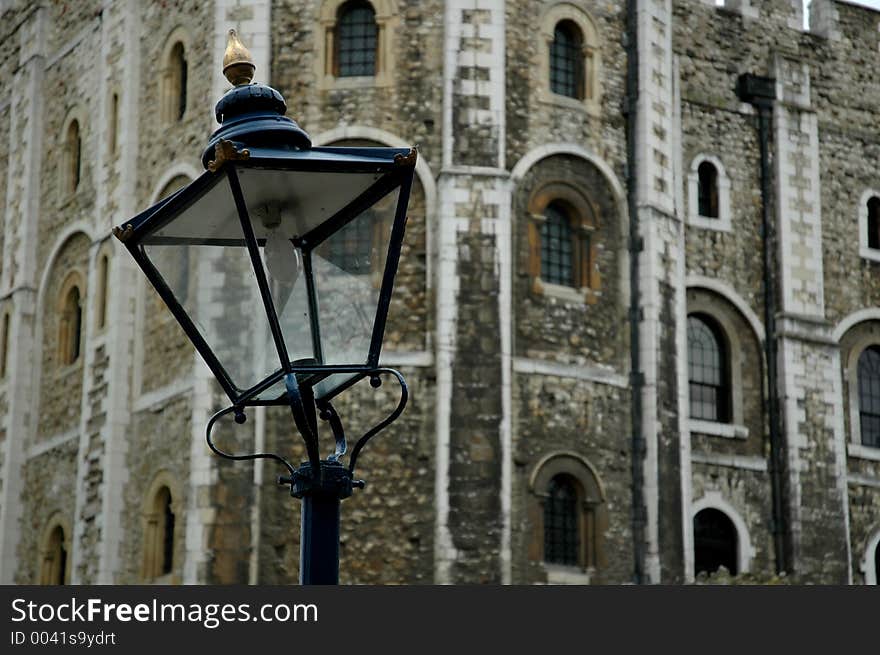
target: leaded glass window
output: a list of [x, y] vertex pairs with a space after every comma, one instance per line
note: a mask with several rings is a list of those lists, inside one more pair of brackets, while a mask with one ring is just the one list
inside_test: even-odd
[[372, 269], [375, 262], [371, 261], [373, 254], [373, 231], [375, 227], [375, 221], [362, 219], [352, 221], [346, 225], [331, 239], [327, 242], [328, 248], [326, 259], [345, 272], [356, 273]]
[[573, 285], [574, 278], [573, 261], [573, 239], [571, 222], [565, 212], [556, 203], [552, 203], [545, 208], [544, 215], [545, 219], [542, 223], [540, 232], [541, 248], [541, 279], [549, 283], [569, 286]]
[[583, 98], [584, 81], [583, 76], [583, 38], [577, 26], [570, 21], [562, 21], [555, 26], [553, 41], [550, 47], [550, 84], [552, 92], [574, 98]]
[[688, 341], [688, 369], [690, 408], [690, 417], [698, 419], [716, 421], [729, 421], [728, 409], [727, 356], [718, 330], [701, 317], [691, 315], [688, 319], [687, 333]]
[[354, 0], [342, 6], [338, 14], [336, 38], [337, 70], [337, 77], [362, 76], [375, 76], [378, 29], [375, 20], [375, 12], [369, 3]]
[[880, 249], [880, 198], [875, 197], [871, 197], [867, 203], [868, 221], [867, 219], [868, 241], [868, 247], [874, 249]]
[[704, 161], [698, 166], [698, 211], [701, 216], [712, 218], [719, 218], [718, 187], [718, 174], [714, 165]]
[[880, 348], [873, 346], [866, 349], [859, 358], [858, 369], [859, 404], [861, 443], [867, 446], [880, 447]]
[[551, 479], [544, 508], [544, 558], [546, 562], [568, 565], [579, 565], [578, 555], [580, 544], [578, 518], [578, 494], [574, 480], [568, 476], [558, 475]]

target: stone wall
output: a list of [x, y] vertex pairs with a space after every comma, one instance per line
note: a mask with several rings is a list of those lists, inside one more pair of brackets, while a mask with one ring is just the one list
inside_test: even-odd
[[49, 272], [49, 278], [45, 288], [41, 317], [42, 343], [42, 364], [40, 368], [39, 438], [46, 438], [65, 431], [78, 429], [81, 412], [85, 343], [81, 338], [80, 354], [73, 363], [68, 364], [60, 360], [60, 328], [62, 297], [65, 282], [70, 273], [77, 273], [82, 285], [79, 290], [82, 309], [82, 334], [87, 331], [86, 308], [91, 296], [86, 283], [89, 264], [89, 239], [82, 233], [73, 236], [62, 247]]
[[[401, 418], [371, 440], [359, 455], [354, 477], [366, 480], [366, 487], [341, 503], [340, 582], [345, 583], [372, 584], [433, 583], [433, 463], [431, 374], [429, 370], [400, 367], [410, 390], [409, 404]], [[279, 465], [266, 461], [260, 508], [260, 545], [257, 581], [261, 584], [290, 584], [298, 580], [301, 501], [290, 497], [288, 488], [273, 485], [274, 478], [286, 472]], [[398, 387], [393, 378], [387, 378], [378, 390], [363, 381], [345, 393], [335, 405], [345, 427], [350, 453], [358, 436], [374, 425], [393, 409], [399, 397]], [[302, 441], [296, 432], [288, 407], [267, 409], [266, 451], [279, 453], [295, 465], [306, 459]], [[322, 457], [332, 451], [333, 441], [326, 424], [321, 424]], [[250, 469], [251, 464], [222, 462], [221, 467]]]
[[[172, 499], [185, 509], [189, 502], [189, 451], [191, 408], [191, 398], [183, 395], [133, 414], [126, 464], [129, 474], [124, 493], [124, 512], [119, 543], [121, 568], [114, 584], [137, 584], [143, 582], [142, 569], [144, 558], [144, 515], [148, 491], [156, 476], [164, 471], [177, 484], [181, 497]], [[184, 546], [188, 516], [184, 513], [175, 520], [174, 566], [173, 575], [178, 582], [182, 578]]]
[[[72, 438], [29, 459], [24, 468], [22, 493], [18, 501], [23, 507], [21, 522], [21, 538], [18, 544], [18, 562], [15, 584], [39, 584], [40, 556], [43, 544], [39, 541], [48, 526], [48, 522], [55, 514], [59, 514], [67, 526], [74, 526], [76, 494], [75, 486], [77, 459], [77, 440]], [[70, 540], [72, 535], [65, 533], [65, 539]], [[70, 563], [70, 553], [68, 553], [68, 567]]]

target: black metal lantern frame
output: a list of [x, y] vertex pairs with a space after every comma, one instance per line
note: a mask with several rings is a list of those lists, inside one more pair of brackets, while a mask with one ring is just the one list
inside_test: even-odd
[[[245, 406], [291, 405], [297, 426], [305, 439], [310, 462], [315, 466], [319, 460], [316, 424], [307, 408], [314, 403], [333, 429], [336, 445], [335, 459], [345, 452], [345, 440], [330, 400], [367, 376], [376, 387], [381, 373], [395, 374], [402, 387], [402, 404], [406, 402], [406, 385], [397, 371], [379, 367], [379, 359], [389, 305], [406, 223], [406, 211], [413, 178], [416, 151], [406, 148], [359, 148], [327, 147], [304, 150], [238, 149], [229, 141], [218, 141], [215, 148], [219, 159], [224, 151], [227, 158], [214, 173], [210, 169], [189, 185], [130, 220], [117, 234], [203, 358], [232, 403], [222, 414], [233, 412], [241, 423]], [[193, 245], [239, 246], [247, 248], [278, 358], [278, 369], [247, 388], [240, 388], [213, 350], [145, 249], [145, 244], [182, 246]], [[302, 268], [308, 295], [310, 329], [314, 357], [291, 360], [276, 308], [260, 249], [267, 240], [256, 236], [252, 217], [240, 180], [243, 169], [339, 174], [367, 174], [376, 176], [375, 182], [328, 218], [290, 241], [302, 253]], [[362, 364], [328, 364], [324, 360], [315, 276], [312, 264], [313, 250], [395, 189], [399, 190], [366, 361]], [[162, 229], [216, 185], [229, 184], [241, 227], [241, 240], [155, 236]], [[313, 388], [328, 377], [345, 373], [345, 379], [315, 398]], [[263, 394], [283, 381], [286, 389], [273, 398], [266, 398]], [[360, 446], [356, 446], [348, 465], [352, 472]], [[404, 408], [399, 406], [392, 419]]]
[[[283, 96], [270, 86], [251, 83], [255, 65], [232, 29], [224, 61], [224, 73], [234, 86], [216, 105], [217, 128], [201, 158], [207, 171], [185, 187], [114, 230], [216, 378], [232, 404], [208, 420], [207, 443], [216, 454], [235, 460], [269, 458], [284, 464], [290, 475], [279, 478], [302, 503], [301, 582], [330, 584], [338, 580], [339, 502], [364, 482], [352, 479], [357, 457], [367, 441], [401, 415], [409, 394], [402, 374], [378, 363], [403, 237], [417, 154], [414, 148], [313, 147], [307, 134], [289, 117]], [[216, 448], [211, 435], [217, 420], [232, 413], [237, 424], [246, 421], [245, 407], [289, 405], [309, 458], [297, 468], [275, 452], [235, 455]], [[342, 422], [331, 401], [365, 377], [377, 388], [387, 373], [400, 384], [400, 399], [392, 412], [355, 441], [347, 468], [338, 461], [348, 450]], [[327, 422], [335, 440], [334, 452], [322, 461], [318, 441], [318, 417]], [[189, 294], [190, 251], [199, 252], [197, 281], [208, 293]]]

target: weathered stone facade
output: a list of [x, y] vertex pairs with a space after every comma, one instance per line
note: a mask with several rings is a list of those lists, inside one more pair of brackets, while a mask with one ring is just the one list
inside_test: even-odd
[[[734, 526], [737, 571], [759, 580], [784, 570], [792, 580], [820, 583], [876, 583], [880, 527], [880, 450], [861, 439], [858, 369], [861, 354], [880, 343], [880, 251], [866, 242], [867, 201], [880, 192], [873, 165], [880, 153], [877, 12], [833, 0], [814, 0], [809, 31], [798, 0], [626, 0], [374, 0], [378, 52], [375, 75], [340, 77], [333, 61], [334, 22], [342, 0], [274, 0], [33, 2], [0, 0], [0, 56], [11, 73], [0, 78], [0, 322], [9, 317], [0, 388], [0, 582], [39, 582], [47, 526], [65, 526], [71, 583], [150, 582], [152, 495], [167, 486], [174, 523], [167, 582], [289, 584], [298, 580], [300, 504], [273, 482], [278, 472], [270, 461], [228, 463], [209, 454], [203, 427], [225, 398], [170, 315], [109, 230], [201, 173], [200, 155], [214, 126], [213, 105], [227, 87], [219, 72], [227, 28], [236, 27], [257, 61], [257, 79], [275, 86], [316, 145], [418, 145], [419, 161], [382, 357], [408, 380], [411, 399], [404, 415], [364, 449], [357, 474], [368, 482], [342, 508], [341, 581], [351, 584], [686, 583], [694, 580], [697, 513], [715, 509]], [[688, 316], [705, 317], [721, 334], [730, 397], [722, 420], [696, 419], [689, 407]], [[585, 262], [577, 285], [545, 280], [540, 239], [547, 206], [556, 199], [577, 209]], [[305, 457], [287, 409], [259, 408], [242, 425], [221, 421], [216, 442], [227, 450], [279, 452], [295, 463]], [[578, 484], [578, 562], [561, 565], [546, 558], [547, 480], [566, 475]], [[566, 20], [581, 31], [584, 81], [578, 98], [552, 92], [549, 75], [553, 29]], [[360, 383], [341, 396], [337, 408], [352, 439], [380, 420], [396, 403], [395, 386]], [[188, 291], [245, 307], [248, 290], [209, 260], [173, 269]], [[758, 110], [737, 94], [738, 78], [747, 73], [776, 80], [764, 160]], [[66, 362], [64, 296], [75, 274], [82, 308], [77, 355]], [[717, 217], [702, 215], [699, 168], [708, 161], [718, 175]]]

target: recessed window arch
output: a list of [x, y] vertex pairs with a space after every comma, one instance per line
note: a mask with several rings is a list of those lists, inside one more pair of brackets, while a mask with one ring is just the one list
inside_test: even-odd
[[80, 123], [77, 118], [71, 118], [65, 127], [63, 139], [64, 143], [63, 152], [64, 160], [61, 175], [65, 196], [76, 192], [80, 184], [82, 171], [82, 137]]
[[577, 25], [571, 20], [562, 20], [556, 24], [550, 48], [550, 88], [553, 93], [577, 99], [583, 99], [586, 85], [584, 80], [583, 43], [583, 34]]
[[864, 575], [864, 581], [866, 585], [876, 585], [880, 584], [880, 527], [876, 527], [875, 529], [869, 532], [869, 536], [867, 540], [867, 546], [864, 552], [864, 556], [860, 568]]
[[604, 533], [607, 526], [607, 512], [604, 488], [593, 468], [583, 457], [573, 453], [562, 452], [549, 455], [538, 463], [530, 479], [530, 488], [536, 500], [532, 515], [534, 533], [530, 552], [532, 559], [542, 562], [549, 575], [548, 580], [560, 582], [585, 582], [584, 578], [577, 577], [566, 579], [565, 572], [594, 574], [605, 566]]
[[718, 508], [708, 507], [696, 513], [693, 519], [694, 549], [694, 575], [701, 573], [711, 574], [723, 566], [733, 575], [739, 574], [738, 558], [739, 547], [737, 529], [730, 517]]
[[58, 352], [59, 363], [64, 366], [76, 363], [80, 358], [83, 336], [84, 287], [80, 274], [76, 272], [69, 274], [61, 288], [57, 308], [59, 313]]
[[688, 186], [688, 222], [692, 225], [706, 229], [725, 231], [731, 231], [730, 191], [731, 185], [724, 166], [718, 157], [706, 154], [699, 154], [692, 160], [687, 180]]
[[110, 257], [109, 252], [103, 252], [98, 256], [97, 277], [96, 312], [95, 320], [97, 329], [102, 329], [106, 327], [107, 319], [109, 296], [109, 279]]
[[162, 64], [160, 80], [161, 117], [166, 124], [174, 124], [184, 119], [188, 106], [188, 90], [190, 73], [189, 66], [189, 52], [188, 39], [185, 32], [182, 28], [176, 28], [168, 37], [162, 55]]
[[531, 197], [529, 204], [529, 263], [530, 275], [534, 278], [533, 289], [542, 293], [546, 286], [567, 287], [583, 291], [587, 301], [593, 301], [601, 286], [601, 280], [597, 260], [599, 244], [598, 234], [599, 220], [597, 208], [591, 200], [580, 190], [566, 183], [551, 183], [543, 186]]
[[702, 161], [698, 167], [698, 211], [700, 215], [709, 218], [719, 218], [718, 185], [718, 172], [714, 164], [708, 161]]
[[144, 554], [142, 576], [145, 581], [170, 581], [179, 564], [178, 560], [177, 545], [179, 541], [180, 523], [179, 519], [180, 505], [176, 490], [177, 486], [168, 474], [163, 472], [156, 477], [145, 499], [144, 508]]
[[869, 260], [880, 261], [880, 190], [874, 189], [867, 189], [862, 194], [859, 200], [858, 211], [858, 232], [859, 252], [861, 257]]
[[39, 562], [39, 585], [65, 585], [70, 583], [70, 568], [69, 564], [70, 542], [70, 531], [60, 517], [56, 516], [48, 522], [47, 526], [44, 530], [40, 545]]
[[540, 49], [540, 100], [573, 108], [579, 107], [598, 115], [600, 107], [600, 94], [599, 79], [600, 75], [598, 33], [593, 18], [582, 9], [568, 3], [558, 3], [549, 7], [542, 16], [540, 32], [543, 42]]
[[391, 43], [399, 17], [392, 0], [324, 0], [321, 6], [319, 20], [321, 25], [316, 42], [318, 50], [315, 64], [321, 89], [373, 86], [387, 86], [391, 83], [394, 66]]
[[114, 91], [110, 96], [109, 103], [108, 145], [108, 151], [110, 155], [115, 155], [118, 147], [119, 108], [119, 93]]
[[9, 311], [4, 311], [0, 320], [0, 380], [4, 380], [7, 376], [9, 357], [10, 325], [10, 315]]
[[859, 420], [860, 440], [862, 445], [880, 448], [880, 346], [872, 345], [863, 350], [858, 360], [857, 376], [858, 386]]
[[689, 389], [689, 414], [691, 418], [726, 423], [731, 421], [730, 357], [724, 333], [717, 321], [704, 314], [690, 314], [687, 320], [688, 375]]

